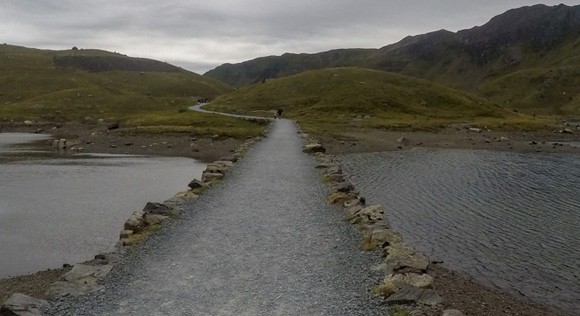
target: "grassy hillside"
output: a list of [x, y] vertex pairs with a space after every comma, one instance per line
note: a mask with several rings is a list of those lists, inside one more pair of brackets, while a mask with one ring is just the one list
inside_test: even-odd
[[106, 122], [121, 122], [125, 126], [149, 126], [149, 131], [196, 131], [208, 134], [222, 133], [243, 137], [248, 136], [241, 132], [246, 127], [251, 134], [258, 133], [261, 128], [247, 122], [197, 113], [189, 113], [186, 108], [191, 105], [199, 98], [213, 98], [232, 89], [222, 83], [162, 62], [146, 59], [133, 58], [118, 54], [96, 50], [76, 50], [58, 51], [40, 50], [8, 45], [0, 45], [0, 122], [31, 120], [38, 122], [58, 122], [77, 121], [85, 123], [93, 123], [99, 120]]
[[242, 88], [218, 98], [208, 106], [211, 109], [236, 113], [270, 115], [271, 111], [282, 107], [286, 116], [296, 119], [310, 132], [338, 134], [342, 131], [360, 128], [399, 129], [433, 129], [452, 123], [469, 122], [476, 125], [535, 128], [544, 126], [550, 122], [505, 110], [476, 96], [425, 80], [391, 73], [359, 68], [336, 68], [311, 71]]
[[485, 25], [457, 32], [442, 30], [415, 36], [409, 36], [397, 43], [377, 49], [343, 49], [314, 54], [290, 54], [260, 58], [234, 65], [224, 65], [208, 72], [204, 76], [220, 79], [237, 87], [258, 82], [266, 78], [278, 78], [310, 70], [334, 67], [359, 67], [398, 73], [434, 81], [481, 96], [504, 107], [528, 113], [543, 113], [553, 115], [580, 116], [578, 89], [580, 78], [577, 74], [580, 70], [580, 6], [554, 6], [536, 5], [508, 11], [493, 18]]
[[481, 95], [503, 106], [527, 113], [536, 113], [580, 117], [580, 38], [574, 38], [569, 40], [557, 50], [553, 50], [542, 54], [528, 54], [522, 63], [509, 72], [490, 77], [481, 85], [480, 90]]

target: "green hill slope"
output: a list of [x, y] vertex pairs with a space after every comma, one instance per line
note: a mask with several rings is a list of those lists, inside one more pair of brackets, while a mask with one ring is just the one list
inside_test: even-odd
[[99, 50], [78, 50], [54, 51], [33, 49], [0, 44], [0, 122], [8, 123], [12, 121], [61, 122], [77, 121], [87, 123], [103, 120], [107, 122], [122, 122], [124, 126], [150, 126], [152, 131], [156, 129], [166, 131], [190, 131], [194, 122], [198, 131], [207, 129], [207, 133], [217, 133], [215, 121], [225, 122], [223, 126], [245, 124], [231, 119], [225, 119], [187, 111], [187, 107], [192, 105], [198, 99], [212, 98], [232, 90], [228, 86], [220, 82], [159, 61], [131, 57]]
[[[572, 76], [579, 71], [580, 42], [580, 6], [554, 6], [536, 5], [508, 11], [493, 18], [484, 25], [455, 33], [442, 30], [416, 36], [409, 36], [397, 43], [377, 49], [345, 49], [313, 54], [287, 54], [256, 59], [233, 65], [223, 65], [207, 72], [204, 76], [218, 79], [234, 86], [241, 86], [258, 82], [266, 78], [278, 78], [310, 70], [334, 67], [359, 67], [394, 72], [434, 81], [486, 97], [491, 101], [518, 111], [546, 113], [556, 115], [579, 115], [577, 86], [580, 82], [579, 76]], [[515, 78], [522, 86], [509, 84]], [[565, 75], [548, 75], [559, 72]], [[567, 97], [561, 97], [564, 91]]]
[[242, 88], [218, 98], [208, 106], [211, 109], [236, 113], [270, 115], [276, 108], [282, 108], [287, 116], [297, 120], [311, 132], [339, 133], [343, 130], [361, 128], [371, 128], [390, 129], [394, 128], [415, 129], [427, 129], [458, 122], [470, 122], [475, 124], [496, 125], [505, 124], [530, 127], [544, 125], [544, 121], [507, 111], [476, 96], [428, 81], [407, 76], [360, 68], [335, 68], [311, 71]]

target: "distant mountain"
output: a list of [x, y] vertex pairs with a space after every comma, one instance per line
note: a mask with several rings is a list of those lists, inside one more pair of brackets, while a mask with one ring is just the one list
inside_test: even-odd
[[[455, 33], [443, 30], [421, 35], [407, 37], [397, 43], [377, 49], [343, 49], [314, 54], [288, 54], [259, 58], [238, 64], [225, 64], [207, 72], [204, 76], [214, 78], [237, 87], [262, 81], [263, 79], [287, 76], [308, 70], [335, 67], [354, 66], [399, 73], [436, 81], [454, 87], [479, 93], [499, 104], [531, 111], [541, 111], [546, 108], [546, 103], [557, 102], [557, 106], [550, 103], [550, 109], [559, 113], [580, 112], [580, 105], [577, 96], [579, 92], [580, 80], [575, 77], [580, 65], [580, 5], [571, 7], [564, 5], [552, 6], [536, 5], [511, 10], [493, 18], [484, 25]], [[525, 86], [526, 91], [520, 91], [526, 98], [516, 97], [509, 91], [497, 87], [509, 83], [507, 78], [518, 74]], [[562, 77], [553, 74], [563, 73]], [[566, 98], [561, 97], [563, 92]]]

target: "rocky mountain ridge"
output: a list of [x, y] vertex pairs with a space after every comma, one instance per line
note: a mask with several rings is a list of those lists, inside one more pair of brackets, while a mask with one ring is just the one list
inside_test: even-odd
[[[486, 24], [457, 32], [442, 30], [415, 36], [409, 36], [396, 43], [377, 49], [342, 49], [313, 54], [285, 54], [281, 56], [268, 56], [236, 64], [225, 64], [203, 74], [237, 87], [263, 81], [265, 79], [282, 77], [314, 69], [352, 66], [399, 73], [439, 82], [453, 87], [479, 93], [481, 89], [486, 90], [492, 81], [524, 70], [537, 69], [548, 69], [558, 72], [563, 68], [580, 67], [580, 60], [576, 56], [580, 56], [580, 5], [572, 6], [562, 5], [548, 6], [542, 4], [510, 10], [493, 18]], [[529, 90], [533, 91], [541, 88], [543, 79], [547, 75], [542, 72], [528, 79]], [[484, 95], [499, 103], [506, 102], [514, 97], [503, 95], [490, 95], [484, 91]], [[534, 99], [524, 106], [528, 107], [538, 107], [546, 99]], [[567, 107], [578, 108], [577, 100], [568, 100]], [[559, 89], [558, 93], [566, 92], [570, 96], [569, 89]], [[569, 85], [561, 82], [551, 86]]]

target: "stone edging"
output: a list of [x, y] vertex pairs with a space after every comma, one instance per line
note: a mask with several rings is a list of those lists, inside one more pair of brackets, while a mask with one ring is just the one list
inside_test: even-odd
[[[205, 191], [221, 181], [238, 160], [242, 158], [253, 145], [260, 141], [266, 135], [265, 131], [262, 136], [249, 138], [232, 153], [231, 157], [226, 157], [208, 164], [202, 174], [201, 180], [193, 179], [188, 185], [191, 189], [180, 193], [162, 203], [148, 202], [143, 210], [133, 212], [124, 224], [124, 227], [120, 234], [120, 239], [113, 252], [97, 254], [94, 259], [83, 263], [74, 264], [71, 270], [64, 274], [59, 281], [52, 284], [48, 292], [49, 300], [56, 300], [68, 296], [76, 296], [95, 291], [103, 288], [97, 282], [105, 277], [120, 260], [127, 247], [137, 244], [145, 240], [154, 232], [160, 229], [164, 220], [177, 217], [182, 213], [187, 202], [197, 198]], [[47, 301], [38, 299], [19, 293], [15, 293], [0, 305], [0, 315], [25, 315], [29, 316], [42, 315], [41, 310], [49, 305]]]
[[344, 176], [341, 165], [334, 160], [332, 156], [325, 154], [326, 150], [322, 144], [307, 134], [301, 133], [302, 137], [309, 142], [303, 147], [303, 152], [313, 155], [318, 163], [316, 168], [323, 171], [323, 181], [332, 189], [332, 193], [327, 197], [327, 204], [342, 206], [346, 214], [345, 220], [357, 226], [362, 234], [361, 248], [365, 251], [380, 251], [384, 260], [376, 267], [386, 275], [383, 281], [375, 287], [374, 293], [383, 297], [387, 304], [402, 304], [411, 313], [418, 313], [431, 315], [458, 316], [464, 315], [460, 310], [442, 310], [441, 304], [443, 300], [433, 289], [433, 277], [426, 272], [431, 262], [425, 255], [404, 242], [401, 234], [393, 230], [381, 205], [366, 205], [366, 200]]

